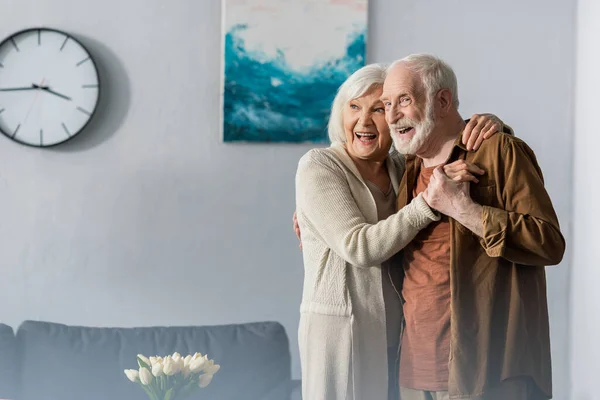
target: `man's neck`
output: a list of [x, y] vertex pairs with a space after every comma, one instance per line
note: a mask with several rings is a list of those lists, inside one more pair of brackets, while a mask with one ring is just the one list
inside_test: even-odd
[[458, 134], [465, 128], [465, 123], [459, 115], [458, 118], [453, 120], [446, 125], [440, 126], [438, 132], [432, 132], [429, 140], [417, 154], [417, 156], [423, 160], [423, 166], [427, 168], [440, 165], [446, 163], [451, 153]]

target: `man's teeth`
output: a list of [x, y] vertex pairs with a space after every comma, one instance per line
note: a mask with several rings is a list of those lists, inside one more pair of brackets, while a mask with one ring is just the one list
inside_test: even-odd
[[411, 127], [407, 127], [405, 128], [399, 129], [399, 133], [402, 134], [406, 133], [407, 132], [413, 128]]

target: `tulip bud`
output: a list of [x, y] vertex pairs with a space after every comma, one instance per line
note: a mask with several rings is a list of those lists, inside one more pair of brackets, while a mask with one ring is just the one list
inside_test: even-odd
[[174, 375], [178, 372], [174, 370], [176, 367], [171, 357], [172, 356], [167, 356], [163, 361], [163, 372], [165, 375], [170, 376]]
[[198, 359], [191, 361], [189, 368], [190, 368], [190, 372], [194, 374], [198, 373], [204, 369], [206, 365], [206, 360], [203, 358], [198, 358]]
[[124, 370], [124, 372], [129, 380], [132, 382], [137, 383], [139, 379], [139, 374], [138, 370], [130, 369], [126, 369], [128, 370]]
[[139, 354], [137, 355], [138, 361], [138, 363], [140, 367], [144, 367], [141, 362], [145, 363], [145, 366], [150, 366], [151, 364], [150, 360], [148, 358], [141, 354]]
[[163, 375], [163, 367], [162, 363], [158, 362], [157, 362], [152, 365], [152, 375], [156, 377], [159, 377]]
[[184, 378], [188, 378], [191, 374], [190, 368], [189, 365], [184, 365], [181, 371], [181, 372], [184, 377]]
[[204, 388], [208, 386], [212, 380], [213, 376], [212, 374], [203, 374], [199, 376], [199, 386], [200, 388]]
[[213, 375], [219, 371], [220, 369], [220, 365], [216, 364], [214, 364], [214, 360], [209, 360], [206, 364], [203, 369], [203, 372]]
[[189, 366], [192, 359], [192, 356], [191, 355], [187, 355], [184, 359], [184, 366]]
[[184, 367], [184, 359], [182, 358], [180, 358], [177, 360], [173, 362], [175, 363], [177, 372], [183, 371]]
[[144, 385], [149, 385], [152, 381], [153, 377], [150, 371], [145, 367], [140, 367], [139, 372], [140, 382]]

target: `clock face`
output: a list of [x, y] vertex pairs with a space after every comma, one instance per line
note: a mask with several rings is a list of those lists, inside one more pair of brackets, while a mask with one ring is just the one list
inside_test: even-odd
[[0, 132], [19, 143], [41, 147], [52, 146], [66, 141], [81, 131], [90, 120], [97, 106], [99, 95], [99, 79], [95, 63], [85, 48], [70, 35], [54, 30], [41, 28], [19, 32], [0, 43]]

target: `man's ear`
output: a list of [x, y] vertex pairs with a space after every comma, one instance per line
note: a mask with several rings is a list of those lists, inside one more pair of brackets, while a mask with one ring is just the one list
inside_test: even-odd
[[438, 103], [440, 107], [440, 111], [443, 116], [447, 115], [451, 109], [453, 104], [452, 94], [450, 90], [448, 89], [443, 89], [439, 90], [436, 97], [437, 97]]

